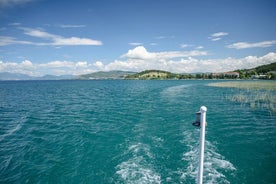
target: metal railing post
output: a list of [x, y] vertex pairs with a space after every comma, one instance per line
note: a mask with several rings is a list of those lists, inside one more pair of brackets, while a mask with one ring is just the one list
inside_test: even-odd
[[205, 106], [201, 106], [200, 110], [201, 114], [200, 121], [200, 129], [201, 127], [200, 134], [200, 140], [199, 157], [198, 180], [198, 184], [202, 184], [203, 180], [203, 172], [204, 156], [204, 152], [205, 138], [205, 134], [206, 120], [206, 116], [207, 108]]

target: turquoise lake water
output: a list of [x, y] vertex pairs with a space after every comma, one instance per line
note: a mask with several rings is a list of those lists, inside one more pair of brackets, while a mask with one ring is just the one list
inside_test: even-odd
[[265, 108], [251, 108], [249, 104], [243, 104], [227, 100], [227, 96], [239, 93], [240, 89], [210, 87], [205, 84], [216, 81], [173, 80], [157, 81], [95, 80], [91, 81], [0, 81], [0, 183], [132, 183], [196, 183], [198, 160], [199, 134], [200, 129], [191, 125], [195, 119], [195, 113], [204, 104], [207, 108], [207, 118], [204, 172], [203, 183], [222, 183], [247, 184], [276, 183], [276, 114]]

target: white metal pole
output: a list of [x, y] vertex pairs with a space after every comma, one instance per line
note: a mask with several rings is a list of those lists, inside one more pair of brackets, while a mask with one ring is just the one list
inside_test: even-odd
[[203, 170], [204, 156], [204, 152], [205, 136], [205, 132], [206, 120], [206, 116], [207, 108], [205, 106], [201, 106], [200, 110], [201, 114], [200, 125], [201, 128], [200, 133], [200, 141], [199, 158], [199, 163], [198, 180], [198, 184], [202, 184], [203, 180]]

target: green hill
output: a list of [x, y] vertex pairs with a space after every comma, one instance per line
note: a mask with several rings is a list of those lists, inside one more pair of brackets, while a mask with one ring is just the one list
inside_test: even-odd
[[272, 71], [276, 71], [276, 62], [274, 63], [272, 63], [267, 65], [263, 65], [255, 68], [256, 72], [259, 73], [263, 73], [264, 74]]
[[240, 76], [241, 79], [254, 78], [254, 76], [258, 77], [259, 76], [263, 76], [263, 79], [276, 79], [276, 62], [273, 63], [265, 65], [262, 65], [255, 68], [248, 69], [236, 70], [236, 72], [239, 72]]
[[181, 79], [179, 78], [183, 75], [179, 74], [175, 74], [170, 72], [159, 70], [146, 70], [139, 73], [134, 74], [126, 76], [125, 79], [140, 79], [145, 80], [160, 79], [158, 80], [167, 79]]

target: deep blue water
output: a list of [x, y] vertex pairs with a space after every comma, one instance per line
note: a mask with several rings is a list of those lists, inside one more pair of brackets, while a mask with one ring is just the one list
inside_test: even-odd
[[170, 183], [196, 183], [198, 162], [199, 128], [193, 127], [192, 123], [195, 119], [195, 113], [203, 104], [208, 108], [206, 134], [204, 176], [204, 183], [232, 183], [247, 184], [276, 183], [276, 114], [266, 109], [257, 108], [253, 109], [247, 104], [243, 104], [227, 100], [226, 96], [237, 93], [238, 89], [212, 87], [205, 85], [212, 81], [179, 80], [159, 81], [94, 80], [89, 81], [0, 81], [0, 183]]

